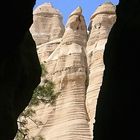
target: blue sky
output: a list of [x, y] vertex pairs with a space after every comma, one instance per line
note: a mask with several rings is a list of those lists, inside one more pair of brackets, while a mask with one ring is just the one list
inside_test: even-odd
[[71, 12], [79, 6], [81, 6], [83, 10], [83, 14], [85, 18], [86, 22], [87, 26], [88, 25], [90, 20], [90, 16], [91, 16], [98, 6], [107, 1], [109, 1], [116, 5], [117, 3], [118, 5], [119, 0], [37, 0], [36, 3], [36, 4], [34, 8], [35, 8], [40, 5], [46, 2], [48, 3], [49, 1], [53, 6], [53, 7], [59, 10], [63, 16], [63, 21], [64, 25], [66, 23], [69, 16]]

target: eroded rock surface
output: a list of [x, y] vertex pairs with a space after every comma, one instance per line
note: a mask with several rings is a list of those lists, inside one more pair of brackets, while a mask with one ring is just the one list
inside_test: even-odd
[[91, 132], [92, 130], [93, 132], [93, 124], [95, 121], [94, 119], [95, 115], [96, 105], [99, 92], [101, 84], [102, 84], [102, 80], [104, 68], [103, 55], [105, 46], [110, 30], [116, 19], [115, 8], [115, 6], [111, 3], [105, 3], [98, 7], [91, 17], [91, 19], [89, 27], [89, 38], [87, 44], [86, 51], [87, 49], [87, 57], [89, 73], [89, 83], [87, 91], [86, 99], [86, 103], [88, 112], [90, 119]]
[[111, 29], [116, 20], [116, 12], [115, 14], [116, 7], [111, 3], [105, 3], [98, 7], [91, 17], [91, 21], [88, 30], [83, 16], [81, 7], [77, 7], [70, 15], [67, 22], [65, 27], [65, 31], [62, 38], [54, 39], [52, 41], [46, 42], [38, 46], [38, 54], [41, 62], [45, 65], [47, 72], [46, 78], [52, 80], [55, 84], [55, 91], [60, 93], [56, 101], [56, 104], [52, 106], [48, 105], [41, 105], [36, 108], [37, 115], [34, 117], [38, 120], [42, 121], [42, 125], [37, 128], [36, 125], [30, 122], [29, 127], [30, 132], [30, 136], [41, 136], [45, 139], [50, 140], [67, 140], [71, 139], [80, 140], [93, 140], [93, 125], [95, 122], [95, 114], [98, 95], [101, 87], [104, 69], [103, 55], [108, 36]]
[[[57, 99], [56, 104], [52, 107], [48, 107], [44, 110], [50, 110], [50, 114], [45, 118], [43, 118], [45, 122], [43, 128], [37, 133], [48, 140], [67, 140], [71, 139], [80, 140], [91, 140], [90, 130], [88, 122], [88, 117], [86, 109], [85, 103], [87, 84], [87, 63], [85, 51], [86, 44], [87, 38], [87, 30], [81, 8], [79, 6], [70, 16], [67, 23], [66, 28], [64, 35], [60, 44], [48, 58], [45, 65], [46, 65], [48, 73], [47, 76], [50, 79], [56, 84], [56, 90], [60, 92], [60, 94]], [[47, 113], [43, 110], [42, 112]], [[46, 114], [41, 114], [44, 115]]]
[[57, 9], [53, 8], [53, 6], [49, 3], [45, 3], [41, 5], [37, 7], [36, 7], [33, 13], [33, 23], [30, 29], [30, 30], [37, 45], [41, 45], [42, 44], [62, 37], [65, 29], [63, 24], [62, 17], [60, 13]]
[[38, 45], [37, 50], [39, 58], [42, 63], [46, 63], [47, 58], [48, 58], [57, 47], [61, 42], [62, 38], [58, 38], [60, 39], [56, 39], [52, 41], [45, 43], [44, 43], [40, 45]]

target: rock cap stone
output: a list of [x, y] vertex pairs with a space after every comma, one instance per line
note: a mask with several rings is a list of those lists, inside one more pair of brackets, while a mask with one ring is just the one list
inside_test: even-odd
[[44, 3], [40, 5], [33, 11], [33, 14], [43, 14], [44, 13], [51, 14], [55, 15], [53, 14], [58, 15], [60, 15], [60, 11], [54, 8], [51, 3]]
[[107, 3], [104, 3], [97, 8], [90, 18], [91, 19], [93, 19], [96, 15], [101, 14], [115, 14], [116, 6], [114, 5], [110, 2], [105, 2]]
[[82, 9], [79, 5], [70, 15], [69, 17], [73, 16], [74, 15], [82, 15]]

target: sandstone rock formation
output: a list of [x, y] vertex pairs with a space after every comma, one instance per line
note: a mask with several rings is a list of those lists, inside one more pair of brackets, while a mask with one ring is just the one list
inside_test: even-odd
[[[38, 54], [41, 62], [44, 63], [48, 73], [45, 78], [52, 80], [55, 84], [55, 91], [60, 93], [54, 106], [46, 105], [41, 105], [36, 108], [36, 119], [42, 121], [42, 125], [38, 127], [32, 123], [29, 124], [28, 127], [30, 131], [30, 136], [42, 136], [46, 140], [69, 140], [73, 139], [78, 140], [93, 140], [93, 126], [95, 114], [96, 105], [99, 92], [102, 81], [103, 73], [104, 69], [103, 56], [105, 46], [108, 36], [113, 24], [116, 20], [115, 9], [116, 7], [111, 3], [105, 3], [98, 7], [91, 17], [91, 21], [89, 27], [89, 35], [83, 16], [81, 7], [79, 7], [73, 11], [70, 15], [65, 27], [65, 32], [62, 38], [54, 39], [52, 41], [48, 40], [40, 45], [38, 45]], [[34, 31], [36, 28], [34, 25]]]
[[37, 48], [39, 59], [40, 57], [40, 61], [43, 63], [46, 63], [47, 58], [51, 55], [51, 54], [57, 47], [60, 43], [62, 39], [63, 38], [58, 38], [60, 39], [56, 39], [52, 41], [45, 43], [44, 43], [40, 45], [39, 44]]
[[63, 24], [62, 21], [62, 17], [60, 13], [57, 9], [53, 8], [53, 6], [49, 3], [45, 3], [41, 5], [37, 7], [36, 7], [33, 13], [34, 14], [33, 19], [33, 23], [30, 29], [30, 30], [37, 45], [39, 45], [62, 37], [65, 29]]
[[[48, 58], [46, 64], [48, 73], [48, 77], [56, 84], [56, 88], [60, 93], [60, 97], [59, 95], [54, 107], [51, 107], [51, 115], [48, 114], [48, 116], [45, 121], [45, 124], [42, 129], [38, 134], [42, 136], [48, 140], [67, 140], [71, 139], [80, 140], [91, 140], [90, 129], [88, 123], [88, 118], [85, 105], [86, 92], [87, 84], [86, 85], [87, 79], [87, 64], [85, 50], [87, 38], [87, 30], [84, 18], [82, 15], [82, 11], [79, 6], [70, 16], [68, 21], [66, 25], [66, 30], [64, 35], [60, 44]], [[46, 110], [50, 110], [50, 108], [46, 108]]]
[[109, 32], [116, 19], [115, 10], [115, 6], [111, 3], [104, 3], [96, 9], [96, 10], [91, 17], [90, 21], [89, 30], [89, 38], [87, 44], [86, 51], [87, 49], [87, 57], [89, 73], [89, 83], [87, 91], [86, 99], [86, 103], [89, 116], [90, 120], [91, 132], [93, 129], [93, 123], [95, 122], [94, 117], [95, 116], [96, 104], [100, 88], [102, 81], [103, 73], [104, 69], [103, 56], [105, 46]]

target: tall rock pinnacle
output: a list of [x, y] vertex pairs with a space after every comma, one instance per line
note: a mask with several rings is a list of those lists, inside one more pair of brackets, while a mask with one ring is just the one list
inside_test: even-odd
[[90, 135], [90, 131], [88, 123], [88, 117], [86, 112], [85, 103], [86, 90], [87, 72], [87, 64], [85, 50], [87, 38], [87, 31], [85, 22], [84, 17], [83, 17], [81, 8], [78, 7], [69, 17], [68, 21], [67, 22], [65, 32], [61, 43], [54, 51], [47, 60], [47, 70], [50, 75], [51, 78], [57, 86], [56, 87], [57, 90], [60, 91], [60, 95], [57, 100], [56, 105], [55, 112], [54, 116], [50, 118], [52, 120], [48, 122], [52, 122], [56, 125], [49, 124], [53, 126], [45, 130], [48, 131], [53, 132], [53, 135], [49, 134], [45, 137], [49, 140], [57, 140], [55, 139], [64, 140], [74, 139], [77, 140], [81, 140], [83, 139], [90, 140], [91, 136]]
[[64, 26], [62, 22], [62, 17], [59, 11], [52, 6], [51, 3], [44, 3], [36, 8], [33, 13], [33, 20], [34, 20], [32, 25], [30, 29], [30, 30], [37, 45], [39, 45], [62, 37], [64, 32]]
[[[68, 140], [72, 139], [77, 140], [93, 140], [93, 127], [97, 100], [102, 80], [104, 68], [103, 58], [104, 48], [110, 31], [112, 26], [116, 20], [115, 7], [112, 3], [106, 2], [97, 8], [91, 17], [90, 22], [89, 29], [89, 34], [88, 34], [86, 25], [85, 20], [82, 14], [82, 8], [78, 7], [70, 14], [67, 22], [65, 26], [65, 31], [63, 35], [57, 39], [53, 37], [53, 33], [57, 34], [59, 32], [54, 32], [47, 34], [50, 31], [54, 31], [55, 27], [60, 27], [57, 22], [50, 21], [55, 18], [59, 20], [60, 15], [58, 11], [52, 7], [50, 3], [43, 6], [34, 11], [34, 15], [36, 19], [33, 26], [35, 27], [33, 31], [37, 31], [37, 26], [40, 27], [37, 21], [43, 19], [44, 21], [42, 25], [46, 28], [41, 28], [38, 32], [39, 36], [35, 39], [43, 43], [37, 47], [40, 61], [44, 63], [47, 73], [46, 77], [41, 80], [50, 80], [54, 83], [55, 87], [55, 91], [60, 93], [54, 105], [39, 105], [36, 111], [36, 119], [44, 123], [38, 128], [33, 124], [31, 122], [29, 128], [30, 132], [30, 136], [32, 137], [42, 136], [46, 140]], [[37, 32], [33, 32], [33, 36], [36, 38]], [[46, 12], [46, 7], [48, 7], [49, 11]], [[49, 20], [49, 21], [45, 19], [44, 14]], [[48, 40], [47, 36], [51, 37]], [[48, 25], [51, 28], [47, 28]]]
[[[85, 20], [82, 14], [82, 9], [79, 7], [71, 13], [68, 20], [66, 24], [66, 30], [64, 34], [62, 43], [65, 44], [71, 44], [71, 42], [76, 43], [80, 45], [81, 45], [85, 46], [87, 42], [87, 28], [85, 22]], [[82, 39], [82, 43], [81, 41]]]
[[87, 44], [86, 51], [87, 49], [87, 56], [89, 71], [89, 85], [87, 91], [86, 101], [88, 113], [89, 113], [91, 130], [92, 132], [93, 128], [94, 118], [95, 114], [96, 104], [100, 88], [102, 82], [103, 72], [104, 71], [103, 54], [104, 50], [108, 35], [112, 26], [114, 23], [116, 19], [115, 10], [115, 6], [111, 3], [104, 3], [96, 9], [96, 10], [91, 17], [91, 22], [89, 26], [89, 38]]
[[71, 16], [75, 15], [79, 15], [79, 17], [82, 13], [82, 9], [79, 5], [70, 15]]
[[[66, 28], [64, 35], [60, 44], [48, 58], [46, 61], [47, 72], [48, 72], [47, 76], [54, 82], [56, 86], [55, 90], [61, 92], [57, 99], [56, 103], [52, 109], [52, 111], [48, 106], [45, 110], [51, 110], [51, 115], [48, 114], [48, 116], [45, 121], [44, 125], [41, 130], [38, 134], [42, 136], [48, 140], [68, 140], [72, 139], [77, 140], [90, 140], [91, 137], [90, 132], [87, 113], [85, 105], [85, 100], [87, 85], [87, 63], [85, 50], [87, 38], [87, 31], [84, 19], [81, 12], [76, 13], [77, 9], [69, 18], [67, 23]], [[46, 112], [44, 110], [42, 112]]]

